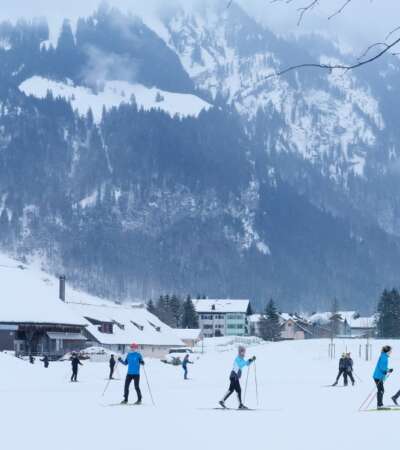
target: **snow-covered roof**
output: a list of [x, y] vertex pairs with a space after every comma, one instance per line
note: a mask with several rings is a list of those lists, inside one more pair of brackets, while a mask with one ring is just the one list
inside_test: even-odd
[[249, 305], [249, 299], [199, 299], [193, 301], [197, 313], [206, 313], [210, 312], [225, 313], [246, 313]]
[[186, 340], [196, 340], [200, 338], [201, 336], [201, 329], [184, 329], [178, 328], [180, 329], [174, 329], [174, 333], [175, 332], [179, 339]]
[[[107, 345], [127, 345], [133, 342], [143, 345], [176, 346], [182, 346], [184, 345], [177, 335], [174, 330], [160, 320], [143, 306], [125, 304], [121, 305], [105, 300], [94, 302], [69, 302], [68, 305], [72, 311], [85, 319], [87, 330], [99, 343]], [[95, 321], [113, 323], [113, 334], [99, 332], [99, 325], [92, 323], [91, 320]]]
[[[17, 261], [0, 253], [0, 323], [37, 323], [42, 324], [85, 325], [85, 321], [80, 316], [76, 314], [61, 301], [58, 296], [59, 291], [58, 284], [58, 280], [37, 268], [24, 265]], [[77, 293], [71, 290], [70, 293], [74, 295]]]
[[[323, 324], [327, 324], [329, 323], [332, 316], [332, 312], [318, 312], [320, 313], [315, 313], [308, 318], [309, 321], [313, 323]], [[346, 320], [349, 324], [351, 320], [354, 320], [354, 317], [358, 315], [356, 311], [337, 311], [336, 315], [341, 317], [343, 321]]]
[[348, 322], [350, 327], [353, 329], [375, 328], [376, 324], [376, 319], [375, 315], [370, 317], [359, 317], [356, 319], [352, 319]]

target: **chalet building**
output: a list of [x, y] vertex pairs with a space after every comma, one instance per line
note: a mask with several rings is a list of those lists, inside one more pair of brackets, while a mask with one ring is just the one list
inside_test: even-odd
[[291, 314], [283, 313], [280, 315], [281, 327], [281, 338], [291, 340], [298, 340], [309, 339], [314, 337], [314, 333], [311, 324], [304, 318], [297, 314]]
[[23, 265], [9, 258], [0, 255], [0, 281], [1, 291], [0, 308], [0, 350], [13, 350], [20, 354], [47, 354], [53, 357], [61, 356], [73, 350], [78, 351], [93, 345], [98, 345], [116, 352], [125, 352], [132, 342], [137, 342], [145, 356], [163, 357], [171, 347], [184, 347], [183, 343], [172, 329], [148, 311], [142, 303], [121, 305], [111, 301], [103, 300], [85, 293], [70, 289], [66, 292], [65, 277], [55, 278], [37, 269]]
[[249, 334], [249, 328], [248, 317], [251, 312], [250, 301], [246, 299], [199, 299], [193, 301], [197, 313], [199, 318], [199, 324], [204, 337], [224, 336], [231, 335], [243, 336]]
[[184, 347], [184, 344], [172, 328], [162, 322], [154, 315], [148, 311], [143, 303], [119, 304], [105, 300], [101, 300], [87, 295], [79, 300], [70, 301], [66, 304], [73, 312], [84, 319], [86, 325], [84, 333], [88, 341], [88, 345], [101, 346], [112, 351], [122, 353], [127, 352], [132, 341], [139, 344], [139, 348], [143, 355], [147, 357], [162, 358], [167, 354], [170, 348]]
[[[83, 333], [85, 326], [85, 321], [68, 308], [61, 297], [65, 291], [65, 279], [61, 278], [59, 287], [57, 280], [50, 280], [47, 275], [39, 270], [29, 268], [7, 257], [0, 255], [0, 283], [1, 289], [0, 312], [0, 350], [11, 350], [19, 354], [47, 354], [57, 356], [73, 349], [80, 349], [85, 345], [86, 339]], [[58, 289], [60, 295], [56, 296]]]
[[318, 326], [320, 331], [322, 330], [324, 334], [320, 334], [316, 337], [330, 337], [333, 335], [336, 337], [373, 337], [376, 333], [376, 316], [363, 317], [356, 311], [339, 311], [334, 314], [330, 312], [314, 313], [307, 319], [312, 323], [314, 327]]

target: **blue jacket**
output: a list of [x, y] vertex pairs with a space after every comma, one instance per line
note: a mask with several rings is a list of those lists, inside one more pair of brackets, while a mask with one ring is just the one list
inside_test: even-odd
[[378, 380], [382, 380], [386, 377], [388, 370], [388, 365], [389, 357], [387, 353], [383, 352], [382, 352], [378, 360], [375, 370], [373, 374], [373, 378]]
[[128, 353], [125, 359], [125, 360], [120, 359], [120, 362], [125, 365], [128, 365], [128, 369], [127, 373], [130, 375], [139, 375], [140, 373], [140, 364], [144, 365], [143, 357], [142, 356], [139, 352], [133, 351]]
[[250, 360], [246, 360], [240, 356], [237, 356], [234, 361], [234, 364], [231, 373], [231, 378], [234, 377], [240, 378], [242, 373], [242, 369], [245, 367], [250, 365]]

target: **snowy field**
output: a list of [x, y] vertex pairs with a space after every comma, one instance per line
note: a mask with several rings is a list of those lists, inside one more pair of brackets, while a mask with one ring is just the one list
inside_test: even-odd
[[[163, 364], [157, 360], [147, 360], [146, 369], [153, 391], [156, 407], [152, 406], [142, 375], [143, 406], [104, 406], [121, 401], [125, 368], [116, 369], [121, 380], [112, 381], [105, 396], [101, 397], [108, 372], [107, 363], [85, 362], [79, 373], [79, 383], [69, 383], [70, 364], [66, 362], [51, 363], [49, 370], [44, 368], [40, 362], [34, 365], [0, 353], [1, 380], [0, 391], [1, 425], [1, 448], [5, 450], [36, 449], [152, 450], [166, 448], [198, 450], [211, 449], [240, 449], [244, 448], [282, 450], [297, 448], [311, 450], [393, 448], [396, 426], [400, 419], [400, 412], [358, 412], [358, 408], [373, 386], [371, 375], [380, 348], [386, 341], [372, 341], [373, 361], [365, 362], [358, 357], [359, 340], [336, 340], [336, 356], [346, 350], [352, 352], [358, 378], [356, 386], [345, 388], [323, 387], [335, 380], [338, 362], [328, 359], [328, 340], [257, 344], [249, 347], [247, 356], [256, 355], [260, 409], [255, 411], [213, 410], [226, 390], [231, 366], [235, 353], [230, 347], [206, 345], [207, 353], [201, 355], [189, 369], [190, 380], [184, 382], [181, 368]], [[400, 386], [400, 342], [393, 341], [394, 350], [390, 365], [396, 370], [386, 384], [385, 404]], [[250, 373], [246, 401], [248, 407], [257, 408], [253, 368]], [[227, 403], [236, 408], [236, 399], [233, 394]], [[132, 385], [130, 401], [136, 400]], [[246, 380], [246, 372], [241, 380], [243, 388]]]

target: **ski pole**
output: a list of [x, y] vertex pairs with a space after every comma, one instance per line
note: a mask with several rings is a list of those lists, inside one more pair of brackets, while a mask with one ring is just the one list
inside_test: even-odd
[[254, 373], [255, 381], [256, 397], [256, 403], [258, 407], [259, 405], [258, 387], [257, 374], [256, 367], [256, 363], [254, 360]]
[[248, 368], [247, 372], [245, 385], [244, 396], [243, 400], [245, 403], [246, 398], [246, 394], [247, 390], [248, 381], [250, 369], [251, 366], [248, 366]]
[[354, 373], [354, 375], [358, 380], [358, 381], [362, 383], [363, 382], [361, 378], [356, 374], [358, 373]]
[[148, 389], [152, 402], [153, 406], [155, 406], [155, 404], [152, 393], [149, 382], [147, 375], [147, 373], [145, 368], [143, 365], [143, 369], [145, 376], [146, 380]]
[[374, 393], [376, 388], [374, 387], [372, 390], [365, 399], [362, 403], [359, 408], [359, 410], [360, 412], [369, 400], [370, 400], [371, 396], [373, 396]]
[[[103, 397], [108, 389], [109, 386], [111, 381], [111, 377], [107, 382], [102, 394], [102, 398]], [[119, 360], [117, 360], [117, 362], [115, 366], [115, 370], [117, 369], [119, 362]]]

